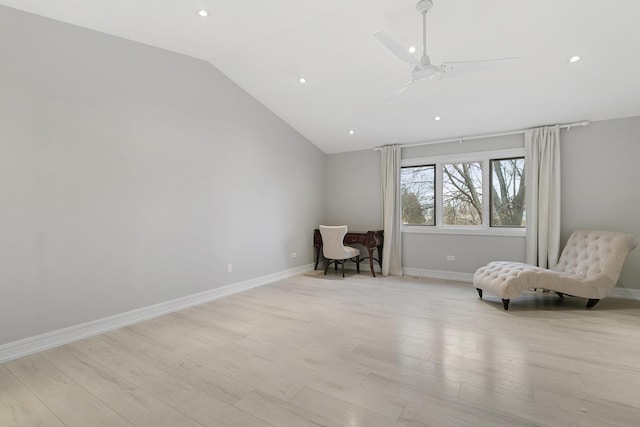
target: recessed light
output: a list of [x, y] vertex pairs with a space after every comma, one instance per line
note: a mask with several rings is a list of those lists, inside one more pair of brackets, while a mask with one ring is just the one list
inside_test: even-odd
[[412, 47], [408, 47], [410, 48], [408, 49], [410, 53], [415, 53], [416, 51], [416, 47], [414, 46], [410, 46]]
[[304, 84], [307, 82], [306, 78], [302, 77], [299, 78], [299, 83]]
[[441, 119], [441, 117], [439, 116], [435, 116], [434, 119], [436, 121], [440, 121]]
[[197, 12], [198, 15], [202, 17], [206, 17], [208, 16], [208, 12], [206, 10], [202, 9]]
[[572, 55], [574, 56], [570, 56], [567, 60], [568, 62], [573, 63], [579, 62], [582, 58], [580, 55]]
[[349, 135], [353, 135], [355, 134], [355, 130], [349, 130], [348, 133]]

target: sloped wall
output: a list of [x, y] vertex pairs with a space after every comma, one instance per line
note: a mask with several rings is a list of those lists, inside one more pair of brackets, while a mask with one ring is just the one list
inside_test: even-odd
[[[311, 231], [320, 221], [323, 208], [321, 200], [325, 154], [206, 62], [0, 6], [0, 211], [0, 344], [5, 343], [312, 263]], [[233, 273], [226, 272], [228, 263], [233, 264]]]

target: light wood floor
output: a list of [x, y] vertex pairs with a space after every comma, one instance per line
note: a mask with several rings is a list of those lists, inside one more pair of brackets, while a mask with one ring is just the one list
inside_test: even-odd
[[365, 273], [346, 277], [313, 272], [0, 365], [0, 426], [260, 426], [530, 426], [640, 426], [640, 302], [606, 298], [592, 310], [584, 309], [585, 300], [567, 297], [563, 303], [551, 294], [531, 294], [512, 300], [510, 311], [505, 312], [499, 299], [488, 296], [481, 301], [470, 284], [407, 278], [373, 278]]

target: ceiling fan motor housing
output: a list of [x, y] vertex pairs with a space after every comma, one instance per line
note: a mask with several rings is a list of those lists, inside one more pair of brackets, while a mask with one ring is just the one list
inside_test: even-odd
[[416, 9], [421, 13], [425, 13], [429, 11], [433, 6], [433, 4], [432, 0], [422, 0], [417, 3]]
[[426, 65], [428, 66], [415, 67], [412, 74], [413, 80], [419, 80], [432, 79], [436, 77], [442, 71], [441, 67], [433, 65]]

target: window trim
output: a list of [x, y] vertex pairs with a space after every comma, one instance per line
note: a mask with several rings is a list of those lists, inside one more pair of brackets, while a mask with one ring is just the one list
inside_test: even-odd
[[[434, 190], [435, 204], [435, 225], [401, 225], [401, 233], [434, 234], [479, 235], [502, 236], [526, 236], [526, 227], [490, 227], [490, 160], [519, 157], [525, 157], [525, 168], [527, 161], [524, 147], [517, 148], [485, 151], [425, 157], [401, 159], [401, 167], [411, 167], [429, 165], [436, 165], [435, 175], [436, 185]], [[438, 189], [442, 182], [442, 165], [447, 163], [480, 162], [483, 169], [483, 224], [479, 226], [448, 226], [442, 224], [442, 191]]]

